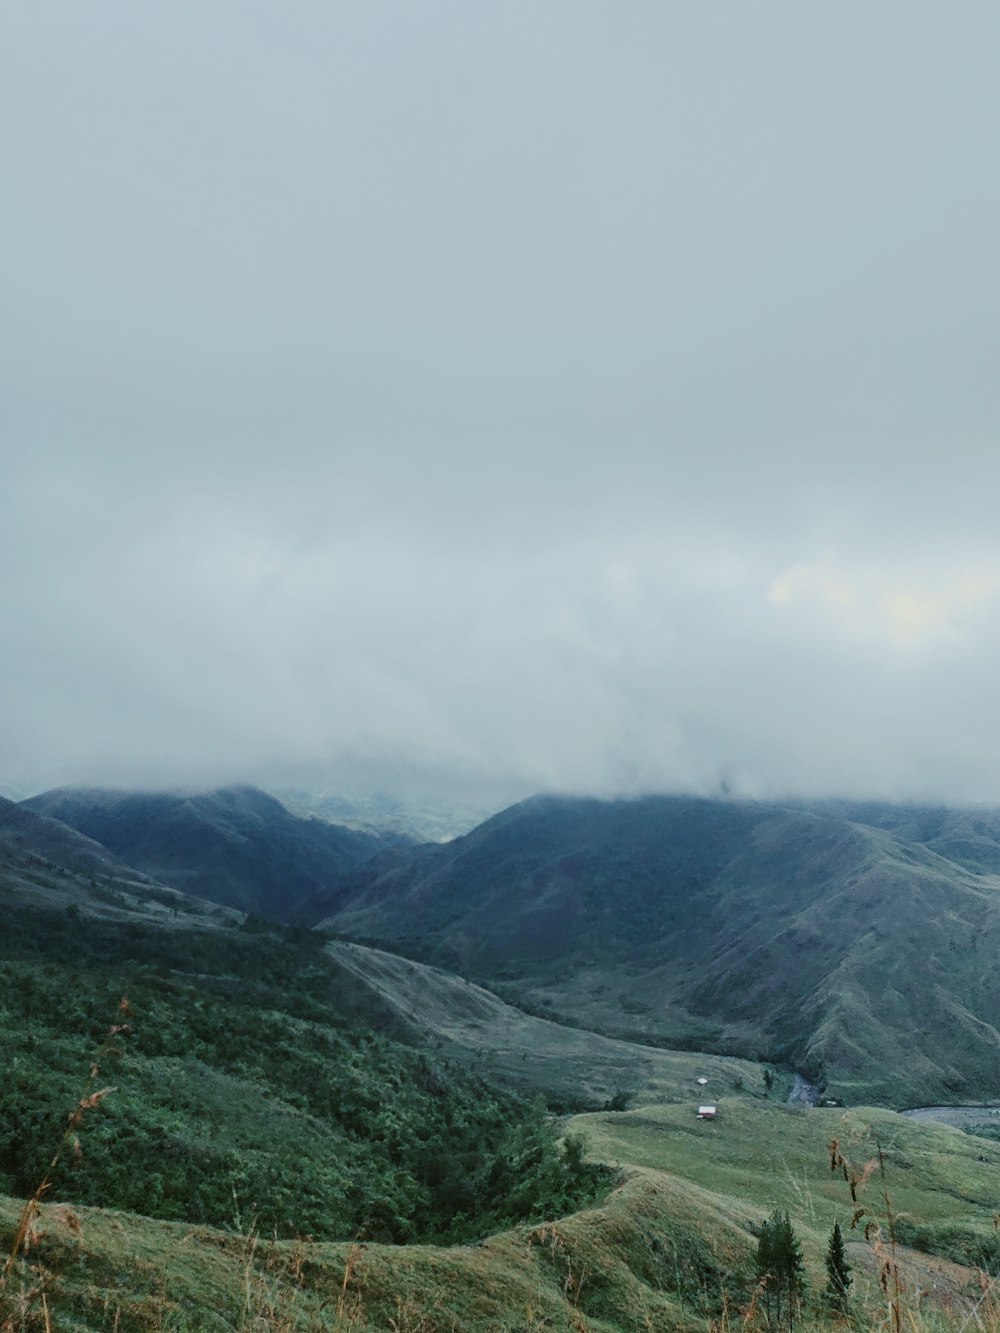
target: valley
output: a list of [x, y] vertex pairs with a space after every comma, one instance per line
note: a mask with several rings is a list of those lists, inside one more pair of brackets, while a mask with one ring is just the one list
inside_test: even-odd
[[652, 1047], [609, 1037], [528, 1014], [479, 986], [432, 967], [350, 942], [332, 941], [327, 952], [366, 989], [375, 993], [400, 1022], [453, 1057], [488, 1071], [491, 1077], [527, 1093], [542, 1093], [551, 1107], [601, 1106], [618, 1096], [622, 1100], [689, 1101], [703, 1095], [698, 1080], [704, 1078], [710, 1090], [738, 1090], [747, 1096], [766, 1097], [765, 1072], [771, 1072], [775, 1098], [791, 1085], [791, 1079], [755, 1062], [738, 1058]]
[[[997, 830], [986, 816], [940, 810], [934, 820], [896, 815], [910, 836], [879, 826], [889, 818], [884, 807], [865, 807], [870, 823], [852, 822], [838, 813], [764, 804], [653, 797], [616, 803], [541, 797], [514, 807], [444, 847], [400, 849], [372, 859], [304, 906], [319, 928], [398, 950], [476, 978], [522, 1007], [627, 1040], [735, 1054], [797, 1068], [838, 1102], [876, 1101], [899, 1107], [922, 1101], [992, 1096], [1000, 1041], [1000, 879], [988, 868]], [[948, 860], [938, 848], [965, 848], [962, 862]], [[975, 827], [974, 855], [966, 834]]]
[[[165, 800], [65, 792], [0, 807], [0, 1009], [3, 1064], [0, 1219], [11, 1244], [22, 1200], [50, 1173], [36, 1253], [59, 1328], [218, 1329], [236, 1327], [502, 1333], [523, 1329], [697, 1330], [752, 1290], [757, 1226], [777, 1208], [793, 1218], [813, 1292], [822, 1288], [824, 1247], [834, 1220], [850, 1233], [851, 1191], [827, 1163], [831, 1137], [860, 1165], [878, 1159], [886, 1184], [868, 1183], [873, 1218], [890, 1195], [902, 1269], [946, 1317], [972, 1302], [977, 1269], [1000, 1262], [994, 1227], [1000, 1155], [986, 1101], [996, 1081], [992, 941], [1000, 926], [988, 820], [868, 809], [851, 813], [672, 798], [603, 803], [543, 797], [509, 809], [449, 844], [368, 846], [368, 859], [345, 865], [341, 843], [263, 795], [244, 789]], [[67, 1109], [106, 1079], [111, 1091], [83, 1118], [78, 1149], [47, 1170]], [[877, 1304], [877, 1260], [858, 1229], [848, 1239], [860, 1303]], [[128, 1032], [104, 1038], [119, 995], [128, 994]], [[266, 901], [279, 921], [240, 911], [234, 902]], [[294, 869], [286, 892], [274, 876], [285, 855]], [[94, 1083], [85, 1078], [91, 1051], [102, 1048]], [[125, 846], [145, 849], [139, 868], [122, 858]], [[26, 1255], [10, 1271], [30, 1290]], [[229, 845], [234, 854], [216, 888], [214, 874]]]

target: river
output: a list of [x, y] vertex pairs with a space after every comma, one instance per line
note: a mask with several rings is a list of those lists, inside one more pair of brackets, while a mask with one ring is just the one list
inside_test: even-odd
[[987, 1126], [1000, 1129], [1000, 1103], [981, 1105], [946, 1105], [909, 1108], [901, 1112], [904, 1116], [922, 1122], [935, 1122], [959, 1128], [970, 1126], [980, 1127]]

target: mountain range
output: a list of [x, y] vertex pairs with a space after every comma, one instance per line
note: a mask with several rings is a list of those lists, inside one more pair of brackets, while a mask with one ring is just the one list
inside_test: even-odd
[[[998, 836], [993, 812], [838, 803], [760, 803], [657, 797], [615, 802], [543, 797], [509, 808], [452, 843], [415, 846], [333, 842], [263, 793], [244, 788], [201, 794], [51, 793], [20, 806], [0, 799], [0, 1046], [7, 1075], [0, 1089], [0, 1240], [15, 1251], [24, 1199], [52, 1175], [32, 1256], [57, 1326], [197, 1329], [241, 1323], [307, 1329], [324, 1326], [335, 1306], [360, 1333], [396, 1326], [476, 1330], [546, 1327], [705, 1332], [731, 1299], [750, 1300], [760, 1220], [776, 1208], [790, 1211], [813, 1285], [820, 1283], [830, 1218], [852, 1211], [851, 1184], [829, 1174], [829, 1139], [891, 1176], [898, 1253], [908, 1281], [948, 1302], [980, 1299], [974, 1265], [995, 1266], [992, 1119], [983, 1119], [978, 1140], [869, 1105], [990, 1098], [997, 1065]], [[824, 1099], [866, 1104], [852, 1109], [787, 1105], [795, 1070], [814, 1078]], [[72, 1106], [83, 1116], [76, 1145], [53, 1158]], [[59, 809], [104, 835], [102, 843], [36, 808]], [[234, 897], [292, 919], [284, 926], [232, 907]], [[282, 890], [276, 869], [287, 863], [301, 875]], [[244, 1235], [248, 1208], [268, 1242]], [[866, 1248], [851, 1248], [860, 1293]], [[695, 1117], [703, 1101], [718, 1107], [717, 1119]]]
[[853, 802], [781, 803], [657, 796], [628, 801], [539, 796], [508, 808], [453, 842], [413, 845], [296, 816], [263, 792], [240, 786], [196, 795], [61, 789], [32, 798], [19, 808], [63, 820], [145, 875], [185, 893], [402, 955], [478, 983], [525, 1014], [649, 1047], [707, 1051], [795, 1068], [837, 1100], [901, 1105], [997, 1095], [1000, 1048], [1000, 816], [991, 811]]
[[802, 806], [671, 797], [609, 802], [547, 797], [515, 805], [448, 846], [395, 849], [357, 867], [304, 905], [319, 929], [400, 950], [491, 984], [516, 1002], [615, 1036], [765, 1058], [799, 1067], [837, 1099], [907, 1102], [997, 1095], [1000, 1046], [1000, 882], [993, 869], [1000, 851], [1000, 823], [992, 813], [862, 805]]

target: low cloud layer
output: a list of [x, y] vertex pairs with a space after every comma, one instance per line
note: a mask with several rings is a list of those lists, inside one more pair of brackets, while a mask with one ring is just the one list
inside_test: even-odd
[[113, 2], [92, 11], [46, 1], [0, 19], [19, 72], [2, 86], [11, 202], [0, 221], [4, 272], [0, 780], [27, 790], [66, 781], [191, 782], [358, 773], [368, 782], [438, 780], [523, 794], [539, 789], [855, 793], [1000, 801], [1000, 546], [994, 514], [1000, 476], [997, 234], [1000, 184], [988, 169], [999, 98], [989, 57], [1000, 31], [993, 5], [803, 7], [557, 4], [216, 6], [153, 13]]

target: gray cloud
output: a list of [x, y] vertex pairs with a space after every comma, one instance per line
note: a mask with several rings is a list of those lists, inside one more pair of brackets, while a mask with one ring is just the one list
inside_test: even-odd
[[348, 757], [388, 774], [426, 769], [528, 789], [740, 788], [1000, 798], [996, 671], [1000, 549], [993, 512], [1000, 475], [997, 318], [1000, 185], [990, 168], [998, 98], [992, 63], [1000, 22], [994, 5], [836, 5], [515, 4], [215, 5], [158, 10], [41, 2], [0, 17], [11, 67], [0, 85], [8, 204], [1, 217], [3, 416], [0, 775], [21, 786], [79, 779], [166, 781], [324, 770]]

